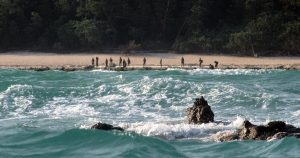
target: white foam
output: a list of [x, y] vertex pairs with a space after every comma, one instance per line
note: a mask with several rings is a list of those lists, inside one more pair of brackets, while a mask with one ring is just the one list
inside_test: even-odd
[[100, 114], [93, 107], [89, 106], [89, 100], [84, 99], [80, 98], [72, 98], [72, 100], [68, 99], [64, 97], [55, 97], [54, 96], [53, 101], [48, 102], [46, 105], [41, 108], [36, 109], [31, 111], [30, 114], [34, 115], [35, 116], [46, 116], [49, 118], [64, 118], [73, 117], [77, 118], [82, 117], [94, 117]]
[[0, 105], [1, 105], [5, 98], [9, 97], [12, 93], [18, 93], [22, 92], [26, 90], [32, 89], [32, 86], [30, 85], [22, 85], [16, 84], [18, 85], [12, 85], [8, 87], [5, 91], [0, 93]]
[[[31, 105], [34, 98], [33, 95], [24, 94], [26, 93], [32, 89], [32, 86], [30, 85], [12, 85], [5, 90], [5, 91], [0, 93], [0, 107], [7, 110], [9, 109], [9, 115], [12, 116], [16, 116], [21, 117], [21, 114], [25, 112]], [[31, 93], [30, 91], [29, 94]]]
[[31, 99], [30, 99], [23, 96], [19, 96], [21, 97], [14, 97], [13, 100], [14, 100], [13, 103], [14, 104], [16, 108], [15, 112], [17, 113], [21, 113], [25, 111], [32, 103]]
[[99, 69], [95, 69], [91, 71], [94, 72], [106, 72], [113, 73], [117, 71], [109, 70]]
[[241, 127], [244, 120], [242, 117], [237, 117], [237, 119], [233, 121], [233, 122], [229, 124], [219, 123], [210, 123], [197, 125], [193, 124], [188, 124], [181, 121], [179, 122], [145, 122], [128, 124], [124, 123], [122, 124], [121, 122], [120, 126], [126, 129], [126, 131], [134, 132], [140, 134], [147, 136], [154, 136], [159, 137], [170, 140], [179, 139], [204, 139], [202, 140], [208, 139], [213, 140], [215, 135], [219, 133], [222, 133], [228, 131], [235, 131], [236, 129]]
[[292, 115], [299, 117], [300, 115], [300, 110], [297, 110], [292, 112], [291, 111]]
[[262, 69], [258, 70], [250, 69], [198, 69], [200, 68], [190, 70], [175, 68], [168, 68], [167, 71], [176, 71], [187, 72], [192, 75], [198, 74], [199, 75], [209, 74], [218, 75], [258, 75], [271, 72], [272, 71], [283, 71], [281, 70], [270, 70]]
[[235, 120], [233, 122], [232, 121], [230, 125], [235, 128], [241, 128], [245, 120], [246, 119], [240, 116], [237, 116]]

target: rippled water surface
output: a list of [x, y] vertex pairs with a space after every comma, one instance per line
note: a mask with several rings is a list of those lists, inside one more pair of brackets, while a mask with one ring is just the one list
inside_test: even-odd
[[[218, 142], [214, 140], [218, 134], [233, 131], [241, 126], [244, 119], [249, 119], [252, 123], [263, 124], [271, 120], [283, 120], [300, 128], [300, 71], [266, 70], [180, 70], [172, 69], [165, 71], [134, 71], [122, 72], [100, 71], [81, 71], [73, 72], [51, 71], [39, 72], [8, 69], [1, 69], [0, 77], [0, 157], [6, 158], [13, 157], [41, 157], [45, 158], [62, 157], [150, 157], [300, 157], [300, 141], [294, 138], [286, 138], [269, 142], [261, 141], [244, 141]], [[192, 105], [195, 98], [203, 95], [215, 113], [215, 120], [225, 122], [220, 124], [213, 123], [198, 125], [188, 125], [186, 119], [185, 109]], [[101, 121], [125, 128], [127, 132], [109, 132], [88, 129], [94, 124]]]

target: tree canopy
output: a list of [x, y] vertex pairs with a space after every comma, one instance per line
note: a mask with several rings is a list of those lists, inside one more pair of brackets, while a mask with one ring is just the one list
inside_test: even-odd
[[277, 54], [286, 55], [291, 54], [300, 55], [300, 0], [0, 0], [0, 49], [4, 50], [9, 49], [73, 50], [108, 48], [120, 48], [135, 42], [139, 49], [164, 49], [185, 52], [209, 52], [238, 53], [244, 55], [258, 54], [263, 55]]

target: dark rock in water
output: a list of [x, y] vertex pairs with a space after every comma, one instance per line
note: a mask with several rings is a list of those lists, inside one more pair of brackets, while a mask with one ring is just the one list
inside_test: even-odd
[[291, 125], [285, 123], [281, 121], [274, 121], [270, 122], [266, 125], [262, 125], [258, 126], [259, 125], [254, 125], [247, 120], [245, 120], [241, 129], [240, 128], [237, 132], [230, 135], [222, 136], [218, 138], [220, 141], [237, 140], [235, 139], [246, 140], [265, 140], [280, 139], [284, 137], [291, 136], [298, 138], [300, 138], [300, 128], [297, 128]]
[[281, 121], [271, 121], [273, 122], [269, 122], [267, 125], [271, 130], [280, 131], [284, 131], [286, 127], [286, 123]]
[[69, 72], [78, 70], [76, 68], [72, 67], [62, 67], [61, 70], [64, 71]]
[[214, 122], [214, 114], [207, 102], [203, 97], [202, 95], [201, 98], [197, 98], [193, 106], [187, 109], [188, 123], [192, 123], [197, 124], [205, 123]]
[[120, 127], [115, 127], [109, 124], [104, 123], [100, 123], [100, 122], [96, 124], [91, 127], [92, 129], [107, 130], [115, 130], [124, 131], [124, 129]]
[[33, 67], [29, 68], [29, 70], [40, 71], [46, 71], [50, 70], [50, 68], [46, 66], [47, 67], [37, 67], [31, 68]]
[[94, 65], [89, 65], [87, 66], [86, 66], [82, 69], [87, 70], [93, 70], [95, 68]]
[[251, 124], [249, 121], [245, 121], [243, 127], [239, 132], [240, 139], [249, 139], [262, 140], [266, 140], [271, 137], [279, 137], [279, 138], [287, 136], [297, 136], [294, 134], [299, 133], [300, 133], [300, 128], [297, 128], [291, 125], [288, 125], [281, 121], [274, 121], [270, 122], [266, 125], [259, 126]]

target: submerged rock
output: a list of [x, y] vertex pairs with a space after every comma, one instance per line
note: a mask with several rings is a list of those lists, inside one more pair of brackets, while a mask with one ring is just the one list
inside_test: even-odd
[[100, 122], [96, 124], [91, 127], [92, 129], [107, 130], [115, 130], [124, 131], [124, 129], [120, 127], [115, 127], [109, 124], [104, 123], [100, 123]]
[[214, 114], [207, 102], [203, 97], [202, 95], [201, 97], [196, 99], [193, 106], [187, 109], [187, 111], [188, 123], [192, 123], [197, 124], [205, 123], [214, 122]]

